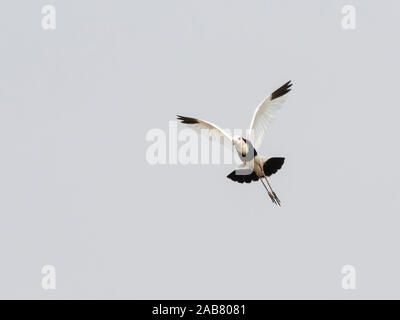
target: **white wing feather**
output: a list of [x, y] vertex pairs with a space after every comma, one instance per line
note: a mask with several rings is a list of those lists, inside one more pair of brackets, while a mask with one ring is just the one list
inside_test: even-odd
[[216, 125], [210, 122], [204, 120], [177, 115], [177, 119], [181, 121], [182, 123], [187, 125], [191, 128], [199, 132], [199, 133], [203, 133], [207, 134], [211, 137], [216, 139], [220, 141], [222, 145], [232, 148], [232, 136], [228, 133]]
[[275, 91], [260, 103], [256, 109], [253, 116], [250, 127], [249, 139], [253, 142], [256, 149], [259, 149], [263, 140], [265, 133], [270, 125], [276, 117], [278, 112], [285, 100], [286, 94], [291, 90], [290, 87], [292, 86], [291, 81], [289, 81]]

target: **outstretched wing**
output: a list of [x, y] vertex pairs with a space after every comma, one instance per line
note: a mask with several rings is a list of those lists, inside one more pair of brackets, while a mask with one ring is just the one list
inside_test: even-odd
[[255, 111], [251, 122], [250, 129], [249, 140], [253, 142], [256, 149], [259, 149], [263, 139], [265, 133], [270, 124], [275, 118], [285, 99], [285, 95], [291, 90], [292, 83], [289, 81], [275, 91], [265, 99], [259, 104]]
[[232, 147], [232, 137], [225, 131], [221, 129], [221, 128], [210, 122], [199, 119], [181, 116], [177, 114], [177, 119], [182, 123], [188, 125], [189, 127], [194, 129], [200, 133], [205, 133], [214, 138], [216, 138], [224, 145], [228, 147]]

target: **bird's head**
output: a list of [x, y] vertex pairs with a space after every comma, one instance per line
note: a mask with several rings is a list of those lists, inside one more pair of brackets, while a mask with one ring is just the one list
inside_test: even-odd
[[232, 137], [232, 142], [238, 152], [242, 153], [242, 150], [243, 152], [246, 145], [245, 139], [240, 136], [236, 135]]

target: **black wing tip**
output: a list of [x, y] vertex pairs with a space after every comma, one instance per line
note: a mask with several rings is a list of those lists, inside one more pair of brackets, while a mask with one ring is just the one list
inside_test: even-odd
[[274, 158], [269, 158], [263, 165], [263, 170], [266, 176], [271, 176], [271, 175], [276, 173], [277, 171], [281, 169], [285, 161], [285, 158], [283, 157], [272, 157]]
[[244, 183], [250, 183], [253, 181], [258, 181], [259, 179], [259, 178], [254, 171], [250, 171], [252, 172], [246, 175], [242, 174], [236, 174], [236, 170], [233, 170], [228, 176], [227, 174], [227, 178], [232, 180], [233, 181], [243, 184]]
[[177, 115], [177, 119], [182, 123], [187, 124], [194, 124], [199, 123], [198, 119], [187, 117], [179, 115]]
[[271, 100], [277, 99], [278, 98], [286, 94], [291, 91], [292, 84], [291, 80], [290, 80], [276, 90], [271, 94]]

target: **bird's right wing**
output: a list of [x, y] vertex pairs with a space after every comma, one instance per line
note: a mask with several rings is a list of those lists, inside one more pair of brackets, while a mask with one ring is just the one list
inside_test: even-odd
[[248, 137], [253, 143], [256, 149], [259, 149], [266, 131], [271, 123], [276, 117], [278, 112], [285, 100], [285, 96], [291, 89], [292, 83], [289, 81], [276, 90], [260, 103], [256, 109], [253, 116], [250, 127], [250, 133]]
[[[182, 123], [187, 125], [191, 128], [194, 129], [200, 133], [205, 133], [214, 138], [217, 138], [223, 145], [228, 147], [232, 147], [232, 137], [225, 131], [216, 125], [204, 120], [193, 118], [177, 115], [177, 119]], [[221, 137], [223, 138], [221, 141]]]

